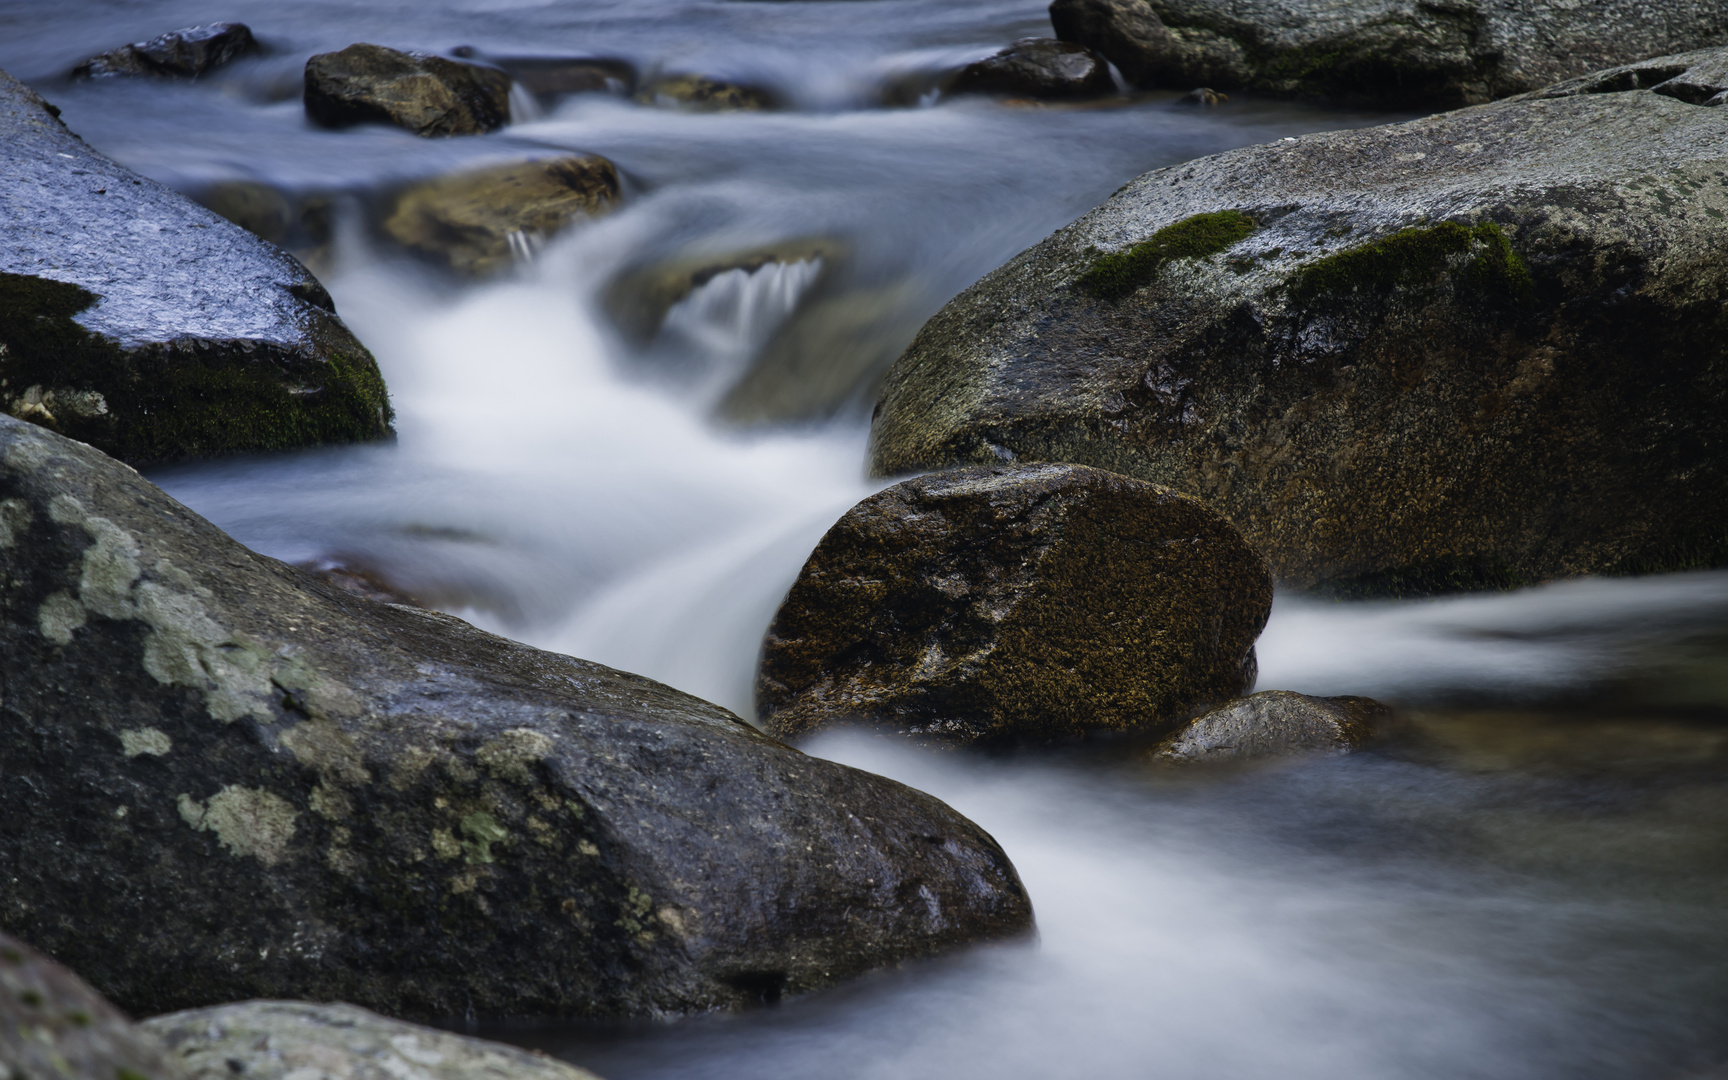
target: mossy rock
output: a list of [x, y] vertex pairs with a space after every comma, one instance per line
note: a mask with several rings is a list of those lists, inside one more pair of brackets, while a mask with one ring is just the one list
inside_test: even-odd
[[502, 71], [425, 54], [404, 52], [368, 43], [357, 43], [337, 52], [317, 54], [308, 59], [304, 75], [304, 103], [307, 116], [321, 126], [339, 128], [365, 123], [391, 124], [425, 137], [480, 134], [498, 129], [510, 120], [510, 77]]

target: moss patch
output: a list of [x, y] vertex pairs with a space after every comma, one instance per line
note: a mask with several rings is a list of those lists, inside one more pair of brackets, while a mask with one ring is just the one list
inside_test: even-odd
[[1176, 260], [1205, 258], [1224, 250], [1248, 237], [1257, 227], [1253, 219], [1237, 211], [1229, 210], [1196, 215], [1160, 229], [1148, 239], [1125, 250], [1100, 256], [1078, 280], [1080, 286], [1101, 299], [1116, 300], [1128, 295], [1152, 280], [1165, 263]]
[[1327, 296], [1344, 296], [1361, 292], [1386, 293], [1396, 288], [1429, 285], [1451, 270], [1458, 286], [1478, 294], [1508, 298], [1523, 304], [1533, 299], [1533, 284], [1529, 270], [1499, 226], [1489, 221], [1470, 227], [1454, 222], [1443, 222], [1438, 225], [1405, 229], [1386, 237], [1327, 256], [1297, 271], [1290, 280], [1289, 297], [1300, 305]]

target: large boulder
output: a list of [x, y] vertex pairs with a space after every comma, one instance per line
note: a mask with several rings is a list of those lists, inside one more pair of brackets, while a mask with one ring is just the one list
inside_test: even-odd
[[196, 78], [241, 56], [258, 51], [258, 44], [245, 23], [218, 22], [173, 31], [148, 40], [128, 44], [90, 58], [72, 70], [72, 78], [89, 79], [128, 76]]
[[950, 94], [976, 93], [1042, 99], [1092, 98], [1115, 93], [1116, 85], [1105, 58], [1085, 45], [1048, 39], [1033, 38], [1019, 41], [993, 55], [963, 67], [947, 86]]
[[510, 120], [510, 76], [499, 70], [420, 53], [404, 52], [368, 43], [357, 43], [337, 52], [312, 55], [304, 70], [304, 105], [307, 116], [322, 127], [340, 128], [365, 123], [391, 124], [425, 137], [479, 134], [500, 128]]
[[1253, 684], [1256, 671], [1253, 645], [1270, 611], [1271, 585], [1263, 562], [1227, 522], [1195, 501], [1140, 481], [1085, 467], [1047, 465], [966, 469], [908, 480], [862, 501], [830, 529], [809, 558], [773, 620], [764, 643], [756, 691], [759, 712], [771, 732], [789, 737], [850, 723], [946, 743], [1052, 740], [1096, 730], [1153, 729], [1179, 720], [1198, 706], [1234, 697]]
[[1058, 38], [1094, 47], [1117, 65], [1130, 82], [1143, 87], [1245, 87], [1282, 94], [1318, 94], [1448, 106], [1479, 103], [1530, 90], [1607, 66], [1700, 47], [1728, 44], [1728, 6], [1709, 0], [1596, 0], [1583, 3], [1555, 3], [1548, 0], [1135, 0], [1054, 0], [1049, 11]]
[[1193, 764], [1322, 753], [1348, 753], [1366, 745], [1391, 711], [1370, 697], [1316, 697], [1285, 690], [1269, 690], [1231, 701], [1192, 720], [1158, 746], [1153, 758], [1160, 763]]
[[0, 351], [0, 408], [99, 447], [134, 464], [388, 437], [392, 413], [376, 362], [337, 317], [327, 292], [297, 261], [215, 214], [95, 152], [62, 125], [52, 107], [23, 85], [0, 72]]
[[16, 939], [0, 933], [0, 1064], [8, 1080], [189, 1080], [187, 1072], [152, 1034], [142, 1031], [74, 973]]
[[122, 1006], [143, 1015], [255, 997], [343, 1000], [401, 1017], [646, 1015], [751, 1004], [983, 938], [1023, 933], [1032, 923], [1029, 902], [1008, 860], [988, 835], [935, 799], [891, 781], [796, 752], [720, 708], [640, 677], [513, 643], [445, 615], [361, 599], [244, 548], [117, 461], [42, 428], [0, 416], [0, 821], [0, 929], [28, 938], [80, 972]]
[[[1286, 584], [1351, 593], [1412, 594], [1602, 572], [1644, 572], [1728, 562], [1728, 258], [1727, 113], [1649, 90], [1585, 93], [1496, 103], [1408, 123], [1280, 140], [1144, 174], [1086, 216], [982, 279], [931, 319], [888, 374], [872, 428], [872, 468], [880, 475], [1002, 459], [1082, 462], [1164, 484], [1201, 499], [1232, 520]], [[1728, 49], [1654, 61], [1614, 85], [1679, 80], [1703, 95]]]
[[180, 1058], [192, 1080], [330, 1080], [594, 1080], [594, 1074], [536, 1052], [391, 1019], [351, 1005], [282, 1001], [252, 1001], [174, 1013], [145, 1020], [140, 1027], [157, 1037]]

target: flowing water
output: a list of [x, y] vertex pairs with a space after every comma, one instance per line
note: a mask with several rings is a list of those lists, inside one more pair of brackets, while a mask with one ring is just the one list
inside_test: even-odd
[[[933, 74], [1049, 28], [1039, 2], [645, 0], [600, 2], [13, 2], [0, 5], [0, 66], [38, 86], [95, 147], [195, 195], [223, 181], [255, 179], [328, 207], [332, 236], [309, 253], [349, 325], [376, 352], [398, 410], [398, 442], [176, 468], [152, 477], [254, 549], [299, 563], [365, 569], [405, 592], [509, 636], [646, 674], [748, 714], [756, 646], [779, 598], [825, 527], [877, 485], [862, 474], [873, 382], [922, 321], [958, 290], [1148, 169], [1245, 144], [1399, 117], [1258, 100], [1196, 110], [1163, 93], [1082, 109], [934, 97]], [[1117, 745], [994, 758], [923, 752], [879, 740], [829, 737], [807, 748], [929, 789], [992, 831], [1019, 867], [1038, 910], [1038, 941], [973, 950], [755, 1012], [635, 1026], [504, 1025], [488, 1033], [548, 1048], [607, 1077], [1435, 1077], [1709, 1077], [1728, 1057], [1728, 574], [1690, 574], [1411, 603], [1324, 604], [1281, 595], [1261, 646], [1261, 687], [1375, 695], [1401, 707], [1384, 743], [1352, 757], [1169, 776]], [[605, 94], [517, 102], [512, 126], [486, 137], [426, 141], [380, 127], [328, 133], [306, 125], [296, 95], [305, 56], [361, 40], [442, 52], [467, 44], [486, 56], [601, 55], [766, 86], [784, 106], [768, 113], [694, 114]], [[625, 180], [622, 207], [542, 244], [523, 238], [516, 267], [486, 282], [461, 282], [382, 243], [374, 228], [379, 197], [402, 183], [469, 165], [572, 150], [606, 154]], [[270, 51], [194, 83], [65, 83], [59, 75], [91, 52], [215, 18], [249, 22]], [[643, 327], [619, 314], [632, 280], [709, 259], [717, 268]]]

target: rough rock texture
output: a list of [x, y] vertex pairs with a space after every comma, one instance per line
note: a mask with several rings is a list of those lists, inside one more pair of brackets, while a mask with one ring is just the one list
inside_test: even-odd
[[534, 1051], [390, 1019], [351, 1005], [280, 1001], [252, 1001], [168, 1014], [145, 1021], [141, 1026], [158, 1037], [181, 1058], [192, 1080], [290, 1080], [480, 1080], [596, 1080], [593, 1074]]
[[[1288, 584], [1350, 593], [1412, 594], [1599, 572], [1642, 572], [1728, 562], [1728, 232], [1728, 113], [1642, 89], [1497, 103], [1398, 125], [1288, 139], [1145, 174], [1106, 203], [984, 278], [929, 321], [888, 375], [874, 422], [872, 464], [879, 475], [1001, 459], [1079, 461], [1165, 484], [1223, 511]], [[1689, 71], [1720, 60], [1722, 50], [1663, 62]]]
[[772, 733], [793, 737], [838, 724], [859, 724], [945, 742], [1055, 739], [1098, 729], [1153, 728], [1240, 693], [1256, 678], [1253, 645], [1270, 611], [1271, 585], [1263, 562], [1224, 520], [1194, 501], [1142, 482], [1081, 466], [970, 468], [908, 480], [860, 502], [827, 532], [803, 568], [767, 632], [757, 682], [757, 708]]
[[304, 77], [304, 105], [309, 118], [322, 126], [338, 128], [364, 123], [389, 123], [426, 137], [479, 134], [501, 128], [509, 119], [510, 76], [498, 70], [419, 53], [409, 53], [359, 42], [335, 53], [316, 54], [307, 60]]
[[1234, 700], [1191, 721], [1157, 748], [1155, 760], [1177, 764], [1248, 759], [1318, 752], [1348, 752], [1360, 748], [1373, 734], [1376, 726], [1390, 713], [1385, 705], [1365, 697], [1316, 697], [1275, 689]]
[[239, 57], [258, 50], [258, 44], [247, 26], [239, 23], [217, 22], [166, 33], [150, 40], [128, 44], [86, 60], [72, 71], [72, 78], [102, 78], [120, 76], [145, 76], [195, 78]]
[[1049, 9], [1057, 37], [1094, 47], [1118, 66], [1130, 82], [1143, 87], [1245, 87], [1282, 94], [1318, 94], [1450, 106], [1483, 102], [1533, 89], [1603, 67], [1700, 47], [1728, 44], [1728, 6], [1717, 0], [1596, 0], [1561, 3], [1548, 0], [1055, 0]]
[[1049, 39], [1032, 38], [1019, 41], [994, 55], [966, 66], [957, 73], [947, 89], [950, 94], [976, 93], [1045, 99], [1091, 98], [1115, 93], [1116, 86], [1106, 60], [1092, 49], [1082, 45]]
[[482, 167], [416, 184], [400, 193], [382, 226], [385, 233], [402, 245], [445, 262], [454, 269], [471, 274], [486, 274], [538, 249], [551, 236], [576, 219], [604, 211], [618, 198], [619, 182], [613, 163], [599, 156], [572, 156]]
[[772, 92], [764, 88], [718, 80], [695, 74], [665, 74], [652, 79], [637, 93], [637, 99], [647, 104], [679, 107], [694, 111], [755, 111], [773, 109], [777, 103]]
[[137, 463], [379, 438], [390, 433], [391, 409], [374, 359], [337, 318], [326, 290], [297, 261], [183, 197], [96, 153], [68, 130], [33, 91], [0, 74], [0, 407]]
[[34, 940], [129, 1010], [146, 1014], [255, 997], [345, 1000], [400, 1016], [635, 1015], [741, 1005], [829, 983], [879, 965], [1029, 928], [1030, 905], [1008, 860], [989, 836], [936, 800], [897, 783], [798, 753], [714, 706], [639, 677], [513, 643], [441, 614], [365, 601], [244, 548], [121, 464], [41, 428], [0, 416], [0, 882], [0, 929]]
[[141, 1030], [68, 969], [5, 934], [0, 934], [0, 1069], [9, 1080], [187, 1080], [187, 1072], [153, 1035]]

